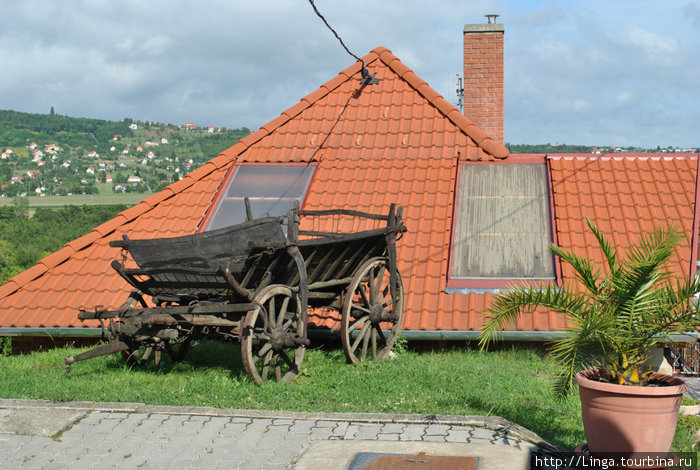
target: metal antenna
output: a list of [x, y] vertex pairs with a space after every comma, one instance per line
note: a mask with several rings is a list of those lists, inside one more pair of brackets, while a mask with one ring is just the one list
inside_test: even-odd
[[457, 73], [457, 86], [456, 90], [457, 100], [457, 107], [462, 115], [464, 111], [464, 95], [463, 78]]

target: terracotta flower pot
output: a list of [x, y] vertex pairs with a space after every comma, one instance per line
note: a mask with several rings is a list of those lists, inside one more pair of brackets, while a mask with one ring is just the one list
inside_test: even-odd
[[583, 424], [588, 447], [592, 455], [599, 455], [609, 453], [663, 453], [669, 451], [674, 435], [682, 396], [687, 387], [680, 378], [655, 373], [653, 377], [668, 384], [668, 386], [645, 386], [641, 387], [606, 383], [595, 380], [599, 375], [599, 370], [588, 370], [577, 374], [574, 381], [578, 384], [581, 400]]

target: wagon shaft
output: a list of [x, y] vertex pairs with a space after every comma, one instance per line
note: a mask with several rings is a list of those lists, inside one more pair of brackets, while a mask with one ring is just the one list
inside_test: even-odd
[[115, 340], [106, 344], [74, 356], [70, 356], [65, 359], [65, 364], [69, 366], [74, 363], [80, 361], [114, 353], [127, 350], [129, 346], [119, 341]]

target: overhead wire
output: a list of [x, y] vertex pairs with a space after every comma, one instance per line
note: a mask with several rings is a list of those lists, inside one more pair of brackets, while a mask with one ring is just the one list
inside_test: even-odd
[[338, 40], [347, 53], [358, 61], [362, 62], [364, 66], [364, 61], [356, 55], [350, 51], [348, 47], [347, 47], [342, 39], [334, 29], [330, 25], [324, 17], [317, 8], [313, 0], [308, 0], [317, 16], [323, 21], [326, 26], [334, 35]]

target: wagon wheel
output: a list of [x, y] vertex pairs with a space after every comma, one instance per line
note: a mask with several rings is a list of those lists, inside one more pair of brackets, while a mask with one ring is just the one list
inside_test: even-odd
[[245, 370], [256, 384], [261, 384], [271, 379], [278, 381], [293, 381], [300, 369], [306, 349], [301, 338], [305, 338], [306, 325], [301, 314], [301, 304], [298, 297], [289, 287], [281, 285], [270, 285], [258, 293], [253, 301], [258, 307], [248, 312], [244, 321], [241, 339], [241, 350], [242, 360]]
[[397, 270], [396, 298], [393, 298], [390, 286], [390, 277], [387, 258], [372, 258], [359, 268], [348, 286], [342, 312], [341, 338], [343, 347], [349, 362], [356, 364], [368, 359], [376, 361], [384, 359], [390, 352], [396, 339], [403, 313], [403, 288], [401, 278]]

